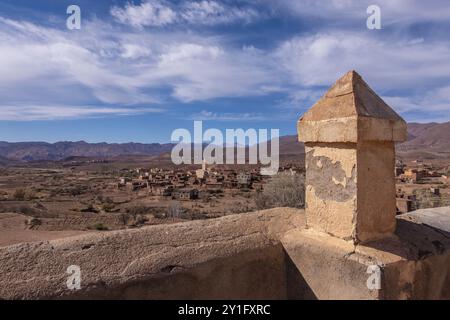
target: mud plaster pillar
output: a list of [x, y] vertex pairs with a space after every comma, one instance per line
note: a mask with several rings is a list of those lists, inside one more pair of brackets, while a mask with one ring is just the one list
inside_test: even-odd
[[395, 231], [396, 221], [395, 177], [394, 173], [395, 159], [395, 142], [406, 140], [406, 123], [374, 93], [356, 72], [351, 71], [342, 78], [307, 112], [299, 119], [298, 126], [299, 141], [305, 141], [306, 163], [306, 219], [308, 227], [347, 240], [352, 240], [356, 243], [380, 239], [390, 235]]

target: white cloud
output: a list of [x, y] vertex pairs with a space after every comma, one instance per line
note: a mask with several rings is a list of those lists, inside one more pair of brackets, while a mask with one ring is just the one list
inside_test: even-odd
[[439, 122], [450, 121], [450, 99], [436, 99], [431, 94], [424, 97], [420, 96], [403, 97], [399, 96], [388, 96], [382, 97], [389, 105], [402, 114], [405, 119], [409, 122]]
[[193, 120], [197, 120], [210, 121], [212, 120], [217, 121], [263, 121], [268, 119], [264, 115], [256, 113], [219, 113], [203, 110], [200, 113], [194, 114], [189, 117]]
[[[450, 111], [449, 99], [450, 67], [450, 45], [446, 39], [441, 40], [407, 35], [400, 32], [379, 35], [364, 28], [360, 31], [330, 30], [294, 36], [287, 40], [270, 39], [269, 49], [258, 49], [251, 45], [233, 45], [236, 34], [228, 35], [198, 31], [181, 31], [176, 29], [144, 28], [147, 22], [154, 26], [172, 25], [182, 21], [194, 24], [212, 24], [253, 19], [252, 9], [245, 6], [238, 8], [227, 3], [229, 2], [204, 1], [177, 2], [177, 6], [163, 2], [150, 1], [142, 3], [153, 7], [140, 13], [131, 10], [132, 4], [116, 9], [115, 19], [139, 28], [127, 28], [113, 23], [85, 19], [80, 33], [0, 17], [0, 74], [8, 76], [0, 78], [0, 114], [20, 118], [21, 109], [25, 117], [37, 119], [38, 107], [26, 109], [26, 105], [59, 106], [60, 110], [67, 108], [66, 118], [92, 116], [95, 112], [72, 106], [95, 105], [107, 105], [99, 109], [111, 108], [118, 111], [137, 110], [143, 106], [167, 105], [174, 99], [183, 102], [202, 101], [223, 97], [246, 97], [279, 93], [286, 96], [287, 104], [298, 106], [315, 99], [331, 84], [348, 70], [356, 69], [376, 91], [389, 97], [397, 109], [405, 113], [418, 111], [424, 104], [434, 112]], [[342, 10], [355, 1], [333, 3], [330, 10]], [[218, 114], [210, 113], [210, 117], [233, 119], [233, 114]], [[42, 118], [53, 118], [49, 108], [42, 108]], [[300, 6], [315, 6], [314, 1], [299, 2]]]
[[285, 42], [276, 50], [275, 54], [284, 68], [285, 72], [289, 73], [294, 81], [300, 86], [325, 86], [329, 85], [346, 72], [355, 68], [377, 90], [389, 90], [394, 88], [398, 90], [409, 88], [421, 89], [416, 86], [431, 84], [449, 77], [450, 73], [450, 46], [446, 41], [414, 42], [404, 41], [394, 38], [378, 38], [367, 33], [345, 32], [332, 32], [328, 33], [320, 33], [310, 36], [295, 37]]
[[109, 107], [87, 106], [69, 106], [65, 105], [61, 106], [28, 106], [0, 106], [0, 120], [19, 121], [51, 120], [58, 120], [80, 118], [86, 118], [110, 116], [114, 115], [118, 116], [129, 115], [135, 115], [149, 113], [157, 113], [162, 111], [156, 108], [139, 108]]
[[125, 58], [134, 59], [142, 58], [151, 56], [152, 52], [152, 50], [144, 46], [143, 46], [136, 44], [128, 43], [126, 43], [122, 45], [123, 51], [122, 49], [121, 57]]
[[205, 60], [206, 59], [216, 59], [220, 56], [225, 54], [223, 50], [219, 47], [215, 46], [208, 46], [192, 43], [183, 43], [179, 44], [176, 44], [172, 46], [165, 52], [160, 56], [160, 63], [159, 61], [161, 67], [167, 67], [174, 63], [179, 63], [180, 61], [183, 63], [193, 59]]
[[140, 28], [148, 26], [162, 26], [173, 23], [176, 19], [177, 14], [167, 5], [160, 1], [154, 0], [149, 0], [139, 5], [135, 5], [130, 3], [126, 4], [124, 8], [122, 8], [115, 6], [111, 9], [111, 14], [120, 22], [124, 24], [128, 24], [134, 27], [138, 27]]
[[183, 43], [170, 46], [166, 52], [160, 56], [159, 62], [156, 68], [156, 75], [164, 79], [173, 79], [171, 83], [174, 97], [185, 102], [204, 100], [220, 97], [235, 97], [267, 94], [265, 87], [278, 83], [270, 67], [270, 56], [266, 60], [264, 55], [256, 55], [251, 52], [243, 50], [228, 50], [217, 46]]
[[450, 82], [450, 45], [447, 41], [429, 40], [413, 41], [401, 38], [380, 38], [367, 33], [336, 31], [312, 35], [298, 36], [284, 42], [273, 53], [297, 87], [297, 90], [291, 90], [290, 98], [283, 102], [282, 106], [298, 107], [305, 110], [321, 96], [330, 85], [346, 72], [353, 69], [357, 70], [376, 92], [383, 95], [387, 103], [409, 120], [418, 120], [421, 113], [424, 118], [428, 116], [432, 118], [439, 114], [442, 115], [441, 121], [450, 120], [450, 87], [444, 85]]
[[205, 0], [201, 1], [190, 1], [183, 4], [179, 14], [183, 20], [189, 23], [210, 25], [230, 23], [237, 21], [241, 21], [245, 23], [248, 23], [256, 19], [260, 15], [254, 9], [248, 8], [239, 8], [225, 5], [215, 1]]
[[[40, 26], [26, 22], [0, 18], [0, 72], [10, 76], [0, 78], [0, 92], [2, 99], [0, 106], [17, 105], [78, 105], [98, 103], [102, 104], [134, 106], [153, 104], [158, 104], [165, 100], [174, 98], [184, 102], [210, 99], [220, 97], [234, 97], [266, 94], [282, 84], [274, 80], [268, 61], [262, 52], [246, 48], [231, 48], [224, 46], [220, 39], [203, 37], [191, 34], [173, 32], [161, 33], [142, 30], [126, 31], [115, 29], [109, 24], [97, 21], [84, 21], [82, 32], [76, 33]], [[172, 94], [162, 94], [161, 89]], [[43, 112], [46, 117], [50, 114]]]
[[138, 5], [128, 3], [122, 8], [115, 5], [111, 10], [111, 14], [118, 22], [139, 28], [148, 27], [161, 27], [177, 23], [180, 24], [211, 25], [224, 24], [238, 22], [249, 23], [256, 19], [259, 15], [257, 11], [251, 8], [244, 8], [226, 5], [226, 4], [211, 0], [193, 1], [185, 1], [175, 4], [164, 1], [156, 0], [148, 0]]
[[[7, 103], [8, 99], [12, 100], [32, 98], [31, 103], [35, 103], [42, 99], [70, 100], [74, 102], [82, 100], [88, 91], [88, 97], [104, 103], [116, 103], [131, 104], [155, 102], [154, 98], [140, 92], [140, 84], [134, 81], [132, 72], [126, 70], [125, 66], [113, 66], [114, 62], [104, 56], [104, 52], [96, 47], [89, 47], [90, 37], [94, 37], [98, 35], [86, 33], [85, 36], [89, 41], [84, 43], [85, 38], [81, 39], [72, 39], [65, 32], [17, 21], [13, 21], [1, 18], [0, 25], [4, 24], [0, 30], [0, 72], [10, 76], [0, 78], [0, 92], [3, 98], [3, 103]], [[99, 36], [96, 43], [107, 50], [110, 44]], [[32, 96], [20, 94], [25, 90], [36, 94]], [[53, 90], [58, 87], [62, 90]], [[10, 34], [16, 35], [12, 38]]]
[[404, 96], [386, 96], [382, 98], [401, 113], [420, 113], [425, 115], [428, 114], [447, 114], [446, 118], [450, 120], [450, 85], [445, 87], [439, 87], [428, 92], [422, 95]]

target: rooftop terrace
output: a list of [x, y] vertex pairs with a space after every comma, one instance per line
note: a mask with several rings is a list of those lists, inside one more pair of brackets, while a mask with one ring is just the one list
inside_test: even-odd
[[[0, 299], [75, 299], [79, 298], [106, 299], [450, 299], [450, 208], [418, 211], [399, 216], [395, 215], [394, 143], [406, 139], [405, 122], [373, 92], [357, 73], [352, 71], [339, 80], [330, 90], [299, 122], [299, 138], [306, 143], [306, 210], [278, 208], [209, 220], [147, 227], [138, 229], [83, 235], [64, 239], [20, 244], [0, 248]], [[69, 290], [66, 284], [68, 276], [66, 270], [72, 264], [81, 268], [81, 289]], [[379, 280], [377, 286], [370, 286], [374, 269]]]

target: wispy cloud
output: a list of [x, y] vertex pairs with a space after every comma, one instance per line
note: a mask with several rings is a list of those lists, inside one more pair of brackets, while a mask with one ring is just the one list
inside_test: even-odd
[[398, 111], [407, 116], [408, 120], [415, 121], [419, 119], [438, 119], [441, 121], [449, 120], [450, 110], [450, 86], [446, 86], [444, 87], [439, 87], [423, 94], [406, 96], [387, 96], [383, 97], [384, 100]]
[[118, 22], [139, 28], [148, 27], [161, 27], [173, 24], [215, 25], [232, 23], [237, 22], [249, 23], [259, 17], [258, 11], [248, 7], [244, 8], [230, 5], [220, 2], [211, 0], [193, 1], [183, 1], [176, 4], [160, 0], [147, 0], [140, 4], [127, 3], [124, 7], [115, 6], [111, 8], [111, 13]]
[[[289, 0], [278, 2], [262, 0], [252, 1], [174, 1], [148, 0], [138, 4], [131, 3], [110, 8], [111, 18], [103, 20], [84, 18], [82, 30], [76, 32], [22, 20], [0, 17], [0, 74], [5, 76], [0, 77], [0, 118], [5, 119], [52, 119], [147, 112], [151, 110], [164, 111], [175, 103], [207, 102], [217, 98], [256, 97], [276, 95], [282, 106], [306, 108], [318, 98], [330, 84], [351, 68], [358, 70], [374, 89], [388, 99], [397, 110], [405, 114], [416, 112], [450, 113], [449, 87], [450, 83], [450, 44], [447, 37], [431, 34], [425, 36], [406, 31], [402, 28], [383, 33], [371, 32], [365, 28], [366, 2], [353, 0], [341, 1], [299, 1]], [[283, 20], [287, 14], [302, 19], [321, 16], [325, 19], [337, 19], [341, 12], [356, 14], [360, 28], [336, 28], [333, 24], [310, 25], [311, 30], [293, 31], [281, 39], [274, 36], [267, 41], [270, 45], [257, 47], [250, 36], [220, 30], [225, 24], [259, 22], [265, 11]], [[449, 16], [448, 4], [439, 6], [437, 1], [383, 1], [379, 2], [385, 22], [392, 23], [408, 18], [410, 23], [427, 21], [444, 22], [438, 13]], [[227, 113], [217, 113], [212, 109], [195, 114], [200, 118], [228, 121], [248, 119], [267, 119], [267, 114], [238, 113], [238, 107]], [[347, 18], [342, 21], [354, 27], [355, 18]], [[269, 25], [260, 27], [262, 31], [271, 29]]]
[[55, 120], [75, 119], [84, 118], [95, 118], [109, 116], [113, 116], [136, 115], [148, 113], [158, 113], [163, 111], [161, 109], [153, 108], [136, 108], [114, 107], [82, 106], [32, 106], [29, 105], [25, 106], [0, 106], [0, 120], [15, 121]]
[[196, 120], [201, 120], [206, 121], [210, 120], [217, 121], [262, 121], [269, 119], [262, 114], [254, 113], [218, 113], [204, 110], [199, 113], [191, 115], [189, 119]]
[[[234, 97], [267, 94], [266, 86], [274, 84], [273, 75], [263, 54], [248, 48], [229, 48], [213, 37], [202, 37], [175, 32], [163, 34], [140, 30], [130, 32], [117, 29], [107, 23], [96, 21], [86, 21], [83, 25], [83, 32], [75, 34], [62, 30], [45, 27], [24, 21], [17, 21], [0, 17], [0, 73], [10, 75], [0, 78], [1, 105], [63, 105], [103, 104], [133, 106], [154, 104], [160, 106], [168, 99], [175, 99], [185, 102], [205, 100], [220, 97]], [[28, 94], [22, 95], [25, 87]], [[161, 90], [170, 93], [164, 95]]]
[[131, 26], [140, 28], [148, 26], [162, 26], [173, 23], [177, 20], [177, 13], [171, 9], [169, 5], [162, 1], [152, 0], [147, 0], [147, 2], [137, 5], [130, 3], [126, 4], [124, 8], [115, 6], [111, 9], [111, 13], [120, 23], [132, 25]]
[[195, 43], [180, 43], [169, 46], [166, 52], [162, 53], [155, 69], [158, 76], [165, 79], [170, 79], [174, 97], [185, 102], [204, 100], [220, 97], [229, 97], [254, 96], [267, 94], [266, 86], [279, 83], [279, 80], [275, 78], [274, 69], [270, 65], [274, 63], [269, 56], [245, 49], [236, 49], [226, 48], [219, 45], [207, 45]]
[[240, 7], [227, 5], [222, 2], [207, 0], [201, 1], [187, 1], [182, 4], [180, 10], [180, 16], [182, 20], [189, 23], [211, 25], [238, 22], [249, 23], [255, 20], [261, 16], [255, 9], [247, 7]]
[[438, 83], [444, 79], [450, 80], [450, 52], [450, 44], [446, 41], [433, 40], [417, 42], [404, 40], [396, 38], [378, 38], [366, 33], [336, 31], [298, 37], [297, 36], [285, 42], [277, 49], [276, 54], [285, 69], [300, 86], [327, 86], [348, 70], [355, 69], [361, 72], [363, 76], [379, 89], [385, 90], [394, 88], [398, 89], [416, 87], [420, 85], [429, 85], [434, 82]]

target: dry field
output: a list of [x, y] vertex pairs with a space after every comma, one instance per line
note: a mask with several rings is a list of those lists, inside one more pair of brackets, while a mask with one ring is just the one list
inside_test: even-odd
[[179, 208], [175, 214], [168, 210], [175, 202], [170, 198], [149, 195], [147, 190], [133, 191], [117, 188], [117, 182], [124, 172], [123, 163], [110, 165], [91, 165], [75, 167], [53, 166], [49, 168], [26, 167], [22, 168], [0, 168], [0, 246], [31, 241], [41, 241], [87, 233], [138, 227], [147, 225], [171, 223], [188, 220], [213, 218], [229, 214], [252, 211], [256, 209], [253, 191], [242, 192], [237, 190], [227, 190], [208, 199], [176, 202]]
[[[137, 228], [148, 225], [172, 223], [197, 219], [208, 219], [230, 214], [249, 212], [258, 209], [255, 202], [256, 190], [226, 189], [219, 193], [212, 194], [209, 198], [185, 201], [175, 201], [168, 197], [151, 196], [145, 188], [138, 191], [132, 191], [125, 188], [120, 189], [116, 186], [120, 177], [133, 175], [137, 178], [134, 168], [145, 168], [150, 164], [154, 167], [166, 167], [171, 165], [162, 158], [143, 157], [121, 157], [112, 161], [102, 163], [82, 162], [75, 164], [71, 162], [39, 162], [20, 167], [0, 167], [0, 246], [31, 241], [41, 241], [87, 233], [130, 228]], [[403, 190], [408, 194], [418, 193], [418, 199], [423, 202], [423, 207], [450, 205], [450, 185], [432, 182], [418, 184], [400, 184], [396, 187]], [[450, 162], [440, 158], [432, 161], [433, 166], [442, 167]], [[439, 197], [429, 194], [430, 187], [439, 187], [441, 192]], [[404, 161], [409, 164], [414, 158], [403, 157]], [[187, 171], [198, 167], [185, 167]]]

